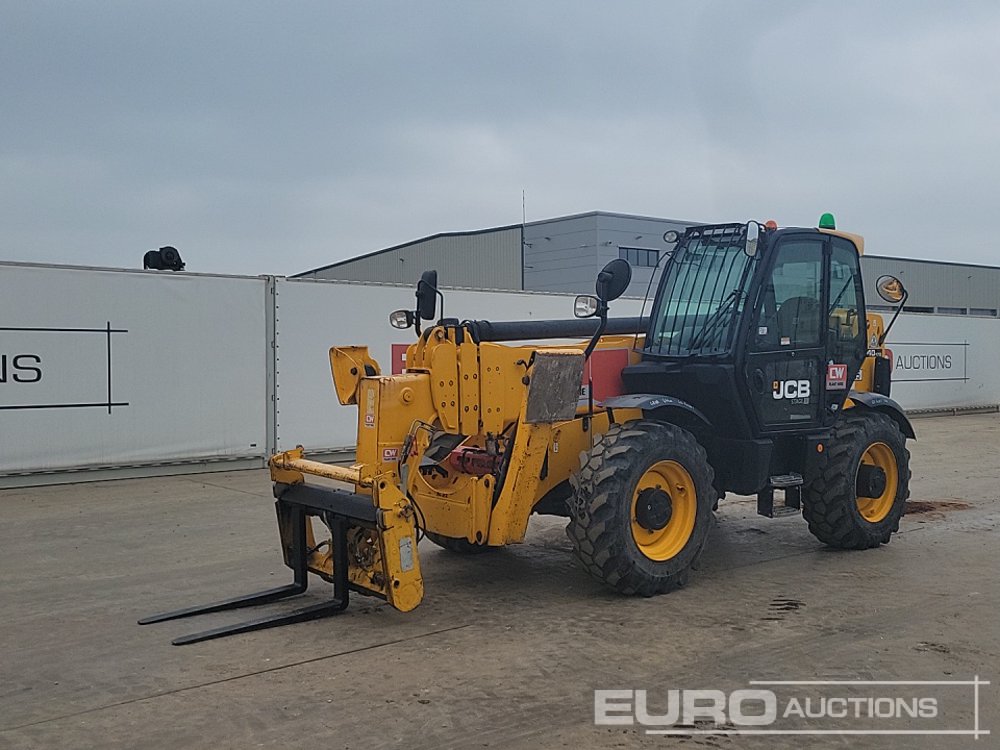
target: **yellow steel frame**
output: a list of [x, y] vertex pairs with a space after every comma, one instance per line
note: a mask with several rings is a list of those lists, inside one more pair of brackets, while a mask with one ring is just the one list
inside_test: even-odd
[[[331, 370], [339, 402], [357, 406], [357, 462], [348, 468], [306, 459], [301, 448], [276, 454], [269, 462], [273, 481], [288, 484], [304, 482], [307, 475], [350, 484], [358, 494], [370, 496], [386, 521], [377, 530], [355, 529], [349, 580], [364, 589], [383, 596], [396, 608], [406, 610], [417, 605], [423, 593], [418, 564], [408, 576], [393, 556], [400, 534], [414, 533], [417, 523], [426, 531], [479, 544], [498, 546], [522, 541], [534, 506], [548, 493], [567, 480], [578, 465], [579, 457], [609, 425], [609, 415], [601, 409], [591, 415], [581, 407], [574, 418], [557, 422], [529, 423], [526, 419], [530, 378], [526, 377], [534, 352], [573, 354], [577, 360], [586, 342], [562, 346], [509, 346], [493, 343], [475, 343], [467, 336], [458, 344], [444, 327], [435, 327], [408, 348], [406, 373], [387, 377], [365, 347], [336, 347], [330, 350]], [[483, 446], [489, 440], [514, 443], [503, 486], [498, 491], [493, 474], [479, 476], [453, 471], [445, 463], [436, 474], [420, 472], [421, 460], [437, 432], [464, 436], [465, 444]], [[329, 546], [317, 546], [311, 524], [308, 533], [310, 571], [330, 580], [334, 572]], [[633, 349], [634, 336], [606, 336], [597, 347]], [[638, 410], [618, 410], [616, 418], [624, 421], [642, 416]]]

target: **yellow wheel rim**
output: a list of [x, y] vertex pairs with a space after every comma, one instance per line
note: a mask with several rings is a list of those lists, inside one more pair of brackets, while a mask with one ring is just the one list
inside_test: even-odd
[[886, 474], [886, 486], [880, 496], [875, 498], [857, 497], [856, 504], [861, 515], [867, 522], [876, 523], [882, 520], [888, 515], [894, 504], [898, 487], [898, 469], [895, 456], [889, 445], [881, 442], [877, 442], [870, 445], [862, 456], [861, 464], [880, 467]]
[[[630, 510], [632, 536], [640, 552], [646, 557], [655, 561], [665, 561], [677, 555], [684, 547], [692, 535], [695, 526], [697, 505], [697, 492], [691, 476], [681, 464], [671, 460], [656, 462], [641, 477], [633, 494]], [[663, 528], [651, 531], [640, 525], [637, 519], [637, 507], [640, 494], [647, 489], [659, 489], [670, 495], [672, 512], [669, 520]]]

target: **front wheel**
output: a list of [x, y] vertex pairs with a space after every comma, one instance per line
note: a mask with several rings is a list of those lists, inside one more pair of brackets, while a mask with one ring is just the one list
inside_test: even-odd
[[842, 415], [833, 429], [832, 439], [828, 441], [804, 490], [803, 497], [803, 513], [811, 533], [827, 545], [847, 549], [868, 549], [888, 542], [892, 534], [898, 530], [909, 493], [909, 456], [904, 437], [897, 424], [888, 416], [877, 412], [852, 409]]
[[713, 490], [713, 474], [704, 450], [691, 433], [674, 425], [639, 419], [622, 425], [613, 425], [595, 441], [594, 447], [581, 455], [581, 470], [573, 477], [574, 493], [571, 503], [571, 520], [566, 530], [579, 560], [592, 576], [624, 594], [651, 596], [684, 585], [707, 540], [712, 518], [712, 506], [718, 494]]

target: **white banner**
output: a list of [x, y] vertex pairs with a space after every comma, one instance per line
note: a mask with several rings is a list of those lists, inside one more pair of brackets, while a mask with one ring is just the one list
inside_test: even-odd
[[[355, 444], [356, 409], [338, 405], [329, 368], [328, 349], [335, 345], [366, 345], [386, 375], [403, 368], [402, 356], [415, 334], [390, 328], [387, 317], [393, 309], [414, 307], [414, 287], [276, 278], [273, 322], [267, 297], [270, 279], [0, 264], [0, 475], [216, 459], [265, 457], [270, 449], [285, 449], [301, 444], [314, 451], [349, 448]], [[903, 314], [888, 338], [895, 360], [893, 395], [906, 409], [956, 408], [1000, 404], [1000, 319]], [[520, 320], [571, 318], [572, 295], [445, 290], [445, 315], [461, 319]], [[612, 316], [636, 316], [642, 307], [638, 299], [612, 302]]]
[[263, 279], [46, 267], [0, 265], [0, 474], [144, 464], [164, 461], [263, 456], [266, 451], [266, 384], [265, 283]]
[[[1000, 395], [1000, 319], [974, 317], [902, 314], [890, 332], [886, 345], [892, 350], [894, 361], [892, 395], [905, 409], [957, 408], [999, 404]], [[887, 324], [892, 317], [883, 313]]]

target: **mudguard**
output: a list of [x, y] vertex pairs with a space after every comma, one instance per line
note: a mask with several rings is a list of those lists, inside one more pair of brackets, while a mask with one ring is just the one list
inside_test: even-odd
[[692, 418], [705, 426], [711, 426], [710, 422], [701, 411], [685, 401], [674, 397], [660, 394], [628, 394], [607, 399], [600, 403], [603, 408], [610, 409], [640, 409], [644, 412], [655, 412], [661, 410], [668, 410], [675, 413], [679, 412], [685, 415], [684, 421], [690, 422]]
[[893, 399], [877, 393], [869, 392], [860, 392], [851, 390], [849, 397], [858, 407], [872, 409], [884, 413], [892, 418], [899, 425], [900, 429], [907, 438], [917, 439], [911, 423], [902, 407]]

